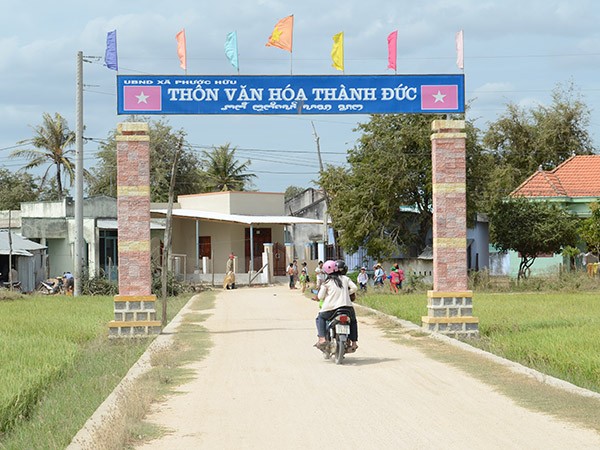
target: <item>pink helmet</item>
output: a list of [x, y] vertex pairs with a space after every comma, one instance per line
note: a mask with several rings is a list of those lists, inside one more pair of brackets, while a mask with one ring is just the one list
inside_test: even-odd
[[331, 274], [337, 271], [338, 271], [338, 269], [336, 261], [331, 260], [327, 260], [323, 265], [323, 271], [327, 274]]

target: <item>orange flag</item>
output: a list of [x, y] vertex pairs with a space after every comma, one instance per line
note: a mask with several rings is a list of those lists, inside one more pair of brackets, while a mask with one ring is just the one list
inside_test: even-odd
[[278, 47], [278, 48], [292, 52], [293, 24], [293, 14], [282, 19], [276, 24], [272, 33], [265, 45], [270, 46]]
[[187, 70], [186, 44], [185, 29], [183, 29], [176, 35], [177, 45], [177, 51], [180, 62], [180, 67], [185, 70]]

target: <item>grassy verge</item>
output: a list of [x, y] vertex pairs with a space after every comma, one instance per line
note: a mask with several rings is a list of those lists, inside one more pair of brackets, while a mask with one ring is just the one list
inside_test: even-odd
[[[0, 420], [3, 426], [0, 442], [0, 448], [12, 449], [65, 448], [74, 435], [113, 389], [150, 343], [151, 339], [107, 340], [107, 324], [113, 317], [113, 297], [47, 297], [27, 297], [11, 301], [0, 301], [0, 314], [3, 318], [3, 326], [0, 330], [0, 403]], [[169, 321], [189, 299], [189, 295], [169, 300]]]
[[571, 392], [542, 383], [527, 375], [514, 372], [511, 368], [497, 363], [483, 356], [472, 353], [436, 340], [429, 339], [422, 332], [399, 328], [396, 323], [379, 317], [376, 321], [389, 338], [402, 344], [416, 348], [431, 358], [454, 366], [487, 384], [512, 399], [518, 404], [528, 409], [551, 415], [562, 421], [567, 421], [600, 432], [600, 399], [571, 394]]
[[[481, 339], [469, 341], [472, 345], [587, 389], [600, 392], [600, 355], [597, 350], [597, 344], [600, 340], [600, 305], [597, 292], [521, 293], [475, 293], [473, 298], [474, 310], [473, 315], [479, 317]], [[386, 313], [421, 325], [421, 316], [427, 315], [426, 294], [391, 295], [382, 293], [361, 296], [357, 302]]]

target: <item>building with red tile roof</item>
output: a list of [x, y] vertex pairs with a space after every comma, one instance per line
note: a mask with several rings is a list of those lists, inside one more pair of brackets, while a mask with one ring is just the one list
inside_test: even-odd
[[532, 199], [550, 201], [558, 203], [580, 217], [590, 216], [589, 203], [600, 201], [600, 155], [576, 155], [565, 161], [551, 171], [538, 170], [526, 180], [509, 195], [513, 197], [524, 197]]

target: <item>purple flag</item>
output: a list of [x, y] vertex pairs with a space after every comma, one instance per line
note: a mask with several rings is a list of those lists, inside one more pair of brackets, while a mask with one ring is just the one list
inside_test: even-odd
[[118, 71], [117, 45], [116, 29], [107, 33], [107, 42], [105, 56], [105, 65], [110, 69]]

